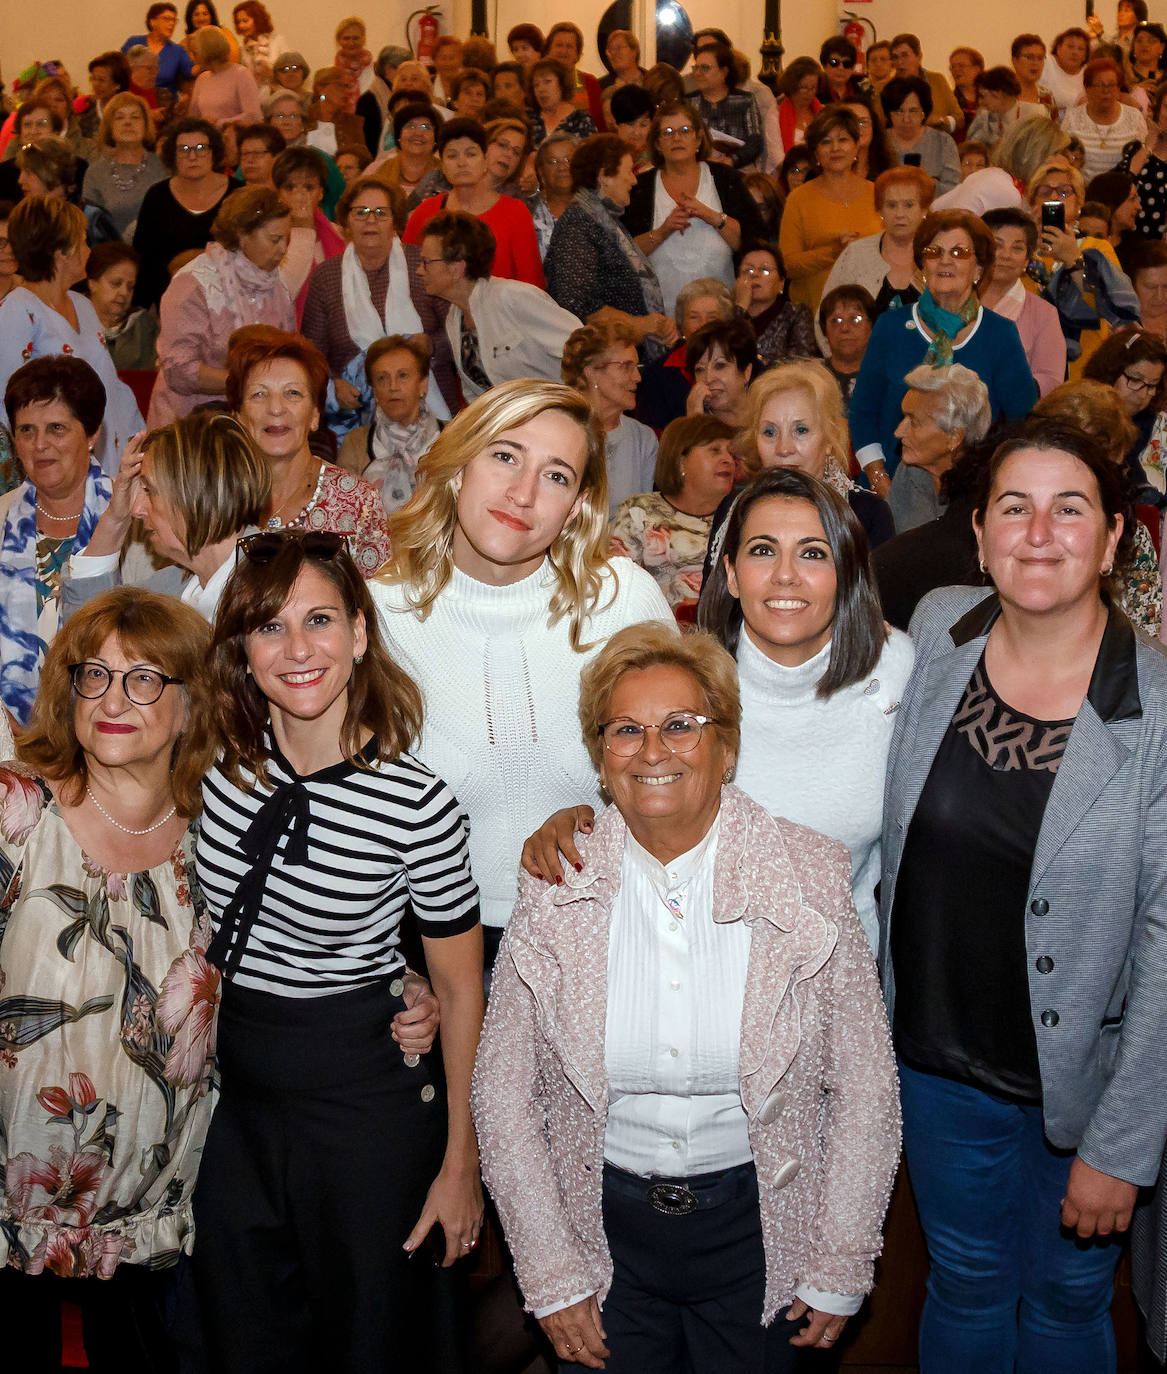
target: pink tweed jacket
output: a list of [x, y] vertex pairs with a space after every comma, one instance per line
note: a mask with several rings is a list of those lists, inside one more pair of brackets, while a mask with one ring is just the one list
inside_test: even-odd
[[[750, 924], [751, 941], [740, 1038], [740, 1085], [758, 1177], [767, 1272], [764, 1322], [789, 1303], [799, 1282], [837, 1294], [869, 1292], [901, 1139], [897, 1090], [890, 1038], [873, 962], [852, 904], [849, 857], [843, 846], [803, 827], [772, 817], [736, 787], [723, 789], [721, 831], [714, 872], [714, 920]], [[500, 950], [471, 1093], [485, 1180], [496, 1202], [528, 1309], [548, 1306], [584, 1291], [607, 1295], [613, 1268], [602, 1225], [601, 1188], [608, 1096], [605, 1068], [608, 932], [627, 831], [623, 817], [611, 807], [582, 841], [583, 873], [568, 872], [561, 888], [521, 875], [519, 899]]]

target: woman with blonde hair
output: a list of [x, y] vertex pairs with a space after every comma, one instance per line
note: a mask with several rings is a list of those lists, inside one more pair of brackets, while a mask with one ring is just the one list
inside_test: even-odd
[[[868, 544], [873, 548], [894, 534], [893, 520], [887, 504], [871, 492], [853, 484], [847, 475], [850, 441], [839, 388], [825, 366], [818, 361], [804, 360], [785, 363], [759, 376], [749, 390], [749, 415], [741, 457], [745, 475], [752, 478], [765, 469], [780, 467], [798, 469], [829, 486], [845, 498], [866, 533]], [[731, 496], [724, 501], [715, 516], [705, 570], [706, 578], [717, 561], [727, 519], [735, 499]]]
[[226, 35], [216, 27], [206, 27], [194, 36], [193, 49], [201, 72], [195, 80], [188, 111], [192, 116], [205, 118], [219, 129], [239, 120], [251, 124], [260, 123], [263, 117], [256, 79], [251, 70], [232, 59], [230, 45]]
[[165, 165], [155, 152], [149, 109], [144, 100], [133, 92], [123, 91], [112, 96], [105, 104], [96, 139], [97, 152], [84, 175], [82, 189], [83, 202], [107, 211], [122, 239], [130, 239], [143, 198], [149, 188], [169, 175]]
[[607, 559], [608, 502], [603, 433], [587, 402], [574, 388], [551, 382], [514, 381], [491, 389], [449, 423], [419, 465], [415, 495], [391, 519], [393, 558], [370, 585], [390, 652], [421, 688], [427, 706], [417, 757], [447, 781], [471, 819], [471, 864], [481, 892], [487, 964], [491, 965], [516, 896], [516, 877], [522, 841], [563, 799], [595, 802], [598, 785], [575, 721], [576, 685], [583, 667], [617, 629], [649, 618], [673, 624], [672, 611], [650, 575], [623, 558]]

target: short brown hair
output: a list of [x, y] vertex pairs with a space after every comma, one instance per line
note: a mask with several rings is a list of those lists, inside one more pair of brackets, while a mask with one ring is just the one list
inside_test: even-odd
[[231, 782], [240, 786], [242, 770], [252, 774], [261, 785], [266, 784], [268, 703], [248, 669], [246, 637], [280, 612], [307, 561], [334, 587], [351, 622], [359, 615], [364, 618], [367, 646], [361, 662], [354, 662], [340, 734], [340, 748], [347, 762], [365, 770], [375, 765], [362, 755], [363, 735], [370, 730], [377, 741], [377, 762], [394, 759], [410, 749], [419, 736], [422, 723], [422, 695], [414, 682], [388, 653], [381, 640], [377, 612], [365, 581], [343, 542], [335, 556], [315, 557], [305, 552], [304, 541], [294, 533], [286, 533], [283, 546], [271, 560], [240, 559], [229, 579], [218, 608], [210, 657], [210, 675], [214, 706], [214, 742], [221, 751], [220, 767]]
[[96, 436], [103, 420], [107, 397], [104, 383], [89, 363], [79, 357], [62, 354], [49, 354], [29, 360], [11, 374], [6, 386], [4, 400], [10, 428], [14, 428], [17, 413], [26, 406], [56, 402], [63, 403], [82, 427], [87, 437]]
[[571, 158], [572, 185], [577, 189], [597, 190], [600, 175], [614, 176], [626, 156], [635, 157], [635, 152], [631, 145], [617, 135], [605, 133], [592, 135], [584, 140], [574, 151]]
[[476, 216], [463, 212], [444, 210], [427, 223], [422, 233], [423, 239], [432, 237], [440, 241], [442, 260], [447, 263], [464, 262], [466, 280], [476, 281], [490, 277], [496, 250], [496, 240], [491, 228]]
[[368, 191], [377, 191], [385, 197], [397, 232], [402, 232], [407, 218], [405, 199], [397, 189], [388, 186], [376, 177], [363, 175], [351, 181], [338, 199], [335, 208], [335, 223], [343, 228], [347, 228], [347, 220], [354, 202], [359, 196]]
[[35, 113], [39, 110], [48, 114], [52, 123], [54, 133], [58, 135], [64, 133], [66, 126], [54, 108], [47, 99], [39, 95], [35, 95], [18, 106], [15, 118], [15, 131], [18, 138], [22, 136], [24, 119], [30, 114]]
[[40, 282], [51, 280], [54, 274], [56, 253], [67, 253], [86, 239], [87, 225], [84, 213], [73, 203], [42, 195], [33, 195], [22, 198], [13, 209], [8, 221], [8, 236], [20, 273], [27, 281]]
[[995, 242], [993, 234], [979, 217], [962, 210], [949, 209], [929, 212], [916, 230], [913, 242], [913, 258], [917, 267], [923, 268], [923, 251], [938, 234], [956, 229], [963, 229], [970, 236], [977, 262], [981, 269], [982, 280], [990, 273], [995, 257]]
[[209, 545], [219, 543], [241, 533], [248, 526], [260, 524], [272, 497], [270, 467], [244, 428], [232, 417], [221, 412], [197, 411], [149, 433], [142, 444], [152, 460], [153, 485], [182, 521], [183, 545], [192, 558]]
[[148, 148], [154, 148], [154, 140], [148, 106], [142, 97], [131, 91], [120, 91], [108, 100], [103, 110], [97, 137], [98, 146], [106, 148], [113, 148], [112, 124], [113, 118], [121, 109], [131, 106], [137, 109], [142, 114], [144, 132], [143, 143]]
[[692, 106], [682, 100], [673, 100], [659, 104], [653, 117], [648, 134], [648, 147], [651, 161], [658, 169], [664, 166], [664, 158], [658, 147], [659, 134], [668, 120], [678, 115], [682, 116], [698, 134], [698, 149], [696, 155], [697, 161], [707, 161], [712, 152], [712, 141], [705, 123]]
[[533, 101], [533, 86], [537, 77], [545, 72], [550, 72], [555, 76], [560, 88], [561, 98], [565, 101], [570, 101], [574, 94], [568, 70], [556, 59], [544, 57], [532, 65], [528, 74], [528, 85], [532, 90], [531, 98]]
[[248, 186], [231, 192], [222, 202], [212, 226], [212, 238], [228, 250], [238, 250], [243, 236], [271, 221], [287, 218], [291, 213], [289, 208], [272, 188], [261, 186]]
[[301, 334], [286, 332], [267, 325], [253, 325], [243, 327], [233, 332], [229, 340], [225, 394], [232, 411], [240, 410], [249, 375], [255, 368], [283, 359], [294, 361], [303, 368], [308, 378], [309, 389], [318, 410], [324, 413], [329, 377], [328, 365], [322, 353]]
[[603, 761], [604, 747], [600, 729], [608, 717], [608, 707], [617, 684], [628, 671], [642, 671], [657, 666], [673, 666], [689, 674], [699, 685], [713, 726], [733, 759], [737, 758], [740, 746], [741, 705], [735, 661], [713, 635], [699, 631], [680, 636], [674, 628], [652, 620], [625, 627], [612, 636], [581, 673], [579, 715], [583, 736], [593, 766], [599, 771]]
[[278, 154], [273, 163], [271, 173], [273, 183], [278, 189], [285, 185], [295, 173], [306, 173], [316, 178], [322, 190], [327, 188], [329, 170], [324, 154], [314, 148], [303, 146], [293, 146], [286, 148]]
[[545, 40], [542, 32], [534, 23], [524, 22], [512, 27], [508, 32], [506, 38], [508, 49], [512, 49], [515, 42], [523, 42], [536, 51], [542, 52]]
[[577, 62], [582, 55], [584, 46], [584, 36], [580, 28], [571, 21], [560, 21], [553, 24], [546, 37], [542, 51], [545, 56], [549, 50], [553, 39], [560, 33], [569, 33], [574, 37], [577, 49]]
[[364, 366], [366, 380], [371, 387], [373, 380], [372, 372], [376, 363], [388, 354], [395, 351], [403, 351], [409, 353], [416, 363], [421, 377], [426, 379], [429, 375], [432, 356], [432, 346], [426, 336], [390, 335], [375, 341], [366, 352]]
[[30, 143], [20, 149], [16, 155], [17, 167], [22, 171], [28, 171], [38, 177], [47, 192], [63, 188], [67, 194], [75, 190], [77, 160], [68, 144], [61, 138], [50, 138], [37, 143]]
[[194, 117], [186, 117], [169, 126], [163, 134], [158, 144], [158, 155], [170, 172], [176, 171], [176, 147], [179, 136], [194, 133], [206, 139], [212, 151], [212, 167], [215, 172], [223, 172], [225, 160], [225, 147], [222, 135], [217, 127], [205, 119]]
[[662, 495], [668, 497], [678, 494], [684, 485], [683, 467], [684, 460], [693, 449], [720, 440], [730, 440], [736, 432], [731, 426], [713, 416], [698, 415], [678, 418], [670, 422], [661, 434], [654, 476], [655, 485]]
[[30, 722], [17, 741], [17, 757], [49, 780], [61, 782], [63, 799], [74, 804], [82, 794], [88, 775], [86, 755], [77, 739], [74, 723], [72, 676], [68, 665], [92, 659], [112, 635], [123, 650], [162, 670], [165, 675], [179, 679], [188, 704], [189, 721], [174, 746], [171, 764], [171, 785], [177, 809], [184, 818], [198, 816], [202, 807], [201, 782], [214, 760], [206, 663], [211, 641], [211, 627], [199, 612], [175, 599], [138, 587], [122, 586], [98, 596], [77, 610], [57, 632], [46, 652]]
[[561, 362], [561, 376], [565, 384], [578, 388], [584, 384], [584, 369], [609, 348], [622, 346], [637, 347], [637, 339], [632, 329], [621, 321], [613, 320], [584, 325], [570, 334], [565, 342]]

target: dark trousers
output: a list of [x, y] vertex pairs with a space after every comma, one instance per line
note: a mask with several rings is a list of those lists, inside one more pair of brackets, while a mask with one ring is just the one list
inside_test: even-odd
[[[614, 1281], [601, 1313], [611, 1357], [606, 1361], [606, 1374], [764, 1374], [785, 1374], [800, 1367], [802, 1351], [788, 1343], [799, 1327], [786, 1321], [781, 1311], [767, 1329], [761, 1326], [765, 1284], [765, 1266], [756, 1174], [752, 1164], [704, 1177], [713, 1184], [707, 1195], [712, 1203], [685, 1216], [665, 1215], [648, 1203], [646, 1181], [605, 1165], [603, 1189], [604, 1225], [614, 1264]], [[561, 1365], [562, 1370], [578, 1374], [579, 1364]], [[692, 1182], [699, 1198], [705, 1190]]]
[[218, 1374], [282, 1374], [325, 1369], [330, 1374], [385, 1374], [430, 1368], [425, 1313], [432, 1263], [423, 1250], [408, 1259], [401, 1247], [420, 1214], [425, 1195], [440, 1166], [445, 1142], [445, 1096], [424, 1062], [409, 1068], [390, 1034], [390, 1022], [403, 1003], [384, 980], [369, 988], [322, 999], [284, 998], [225, 987], [217, 1040], [223, 1092], [209, 1132], [194, 1200], [196, 1222], [195, 1273], [211, 1368]]
[[168, 1334], [170, 1301], [175, 1269], [152, 1272], [138, 1265], [122, 1264], [110, 1280], [60, 1278], [50, 1272], [30, 1276], [11, 1269], [0, 1270], [0, 1329], [4, 1331], [1, 1365], [16, 1374], [59, 1374], [62, 1358], [61, 1304], [65, 1300], [80, 1306], [84, 1342], [90, 1370], [97, 1374], [171, 1374], [176, 1367], [176, 1356]]

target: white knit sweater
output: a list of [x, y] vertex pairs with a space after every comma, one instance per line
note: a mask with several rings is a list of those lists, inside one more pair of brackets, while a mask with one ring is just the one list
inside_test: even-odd
[[676, 625], [668, 605], [653, 578], [625, 558], [612, 558], [596, 612], [585, 627], [585, 653], [571, 650], [568, 618], [548, 627], [548, 609], [555, 578], [549, 564], [514, 585], [493, 588], [456, 571], [423, 622], [409, 607], [403, 587], [369, 582], [391, 653], [422, 689], [426, 714], [418, 757], [450, 786], [470, 818], [471, 867], [481, 892], [484, 925], [505, 926], [516, 899], [519, 858], [524, 839], [557, 809], [580, 803], [599, 805], [597, 780], [582, 739], [578, 715], [579, 678], [583, 667], [616, 630], [648, 619]]
[[822, 700], [814, 692], [829, 663], [830, 644], [797, 669], [776, 665], [753, 644], [743, 627], [737, 654], [742, 705], [742, 743], [736, 778], [739, 787], [773, 814], [806, 825], [847, 845], [851, 853], [854, 901], [862, 924], [874, 950], [878, 939], [878, 919], [874, 890], [879, 878], [884, 776], [897, 708], [914, 662], [914, 649], [907, 635], [893, 628], [875, 669], [867, 678]]

